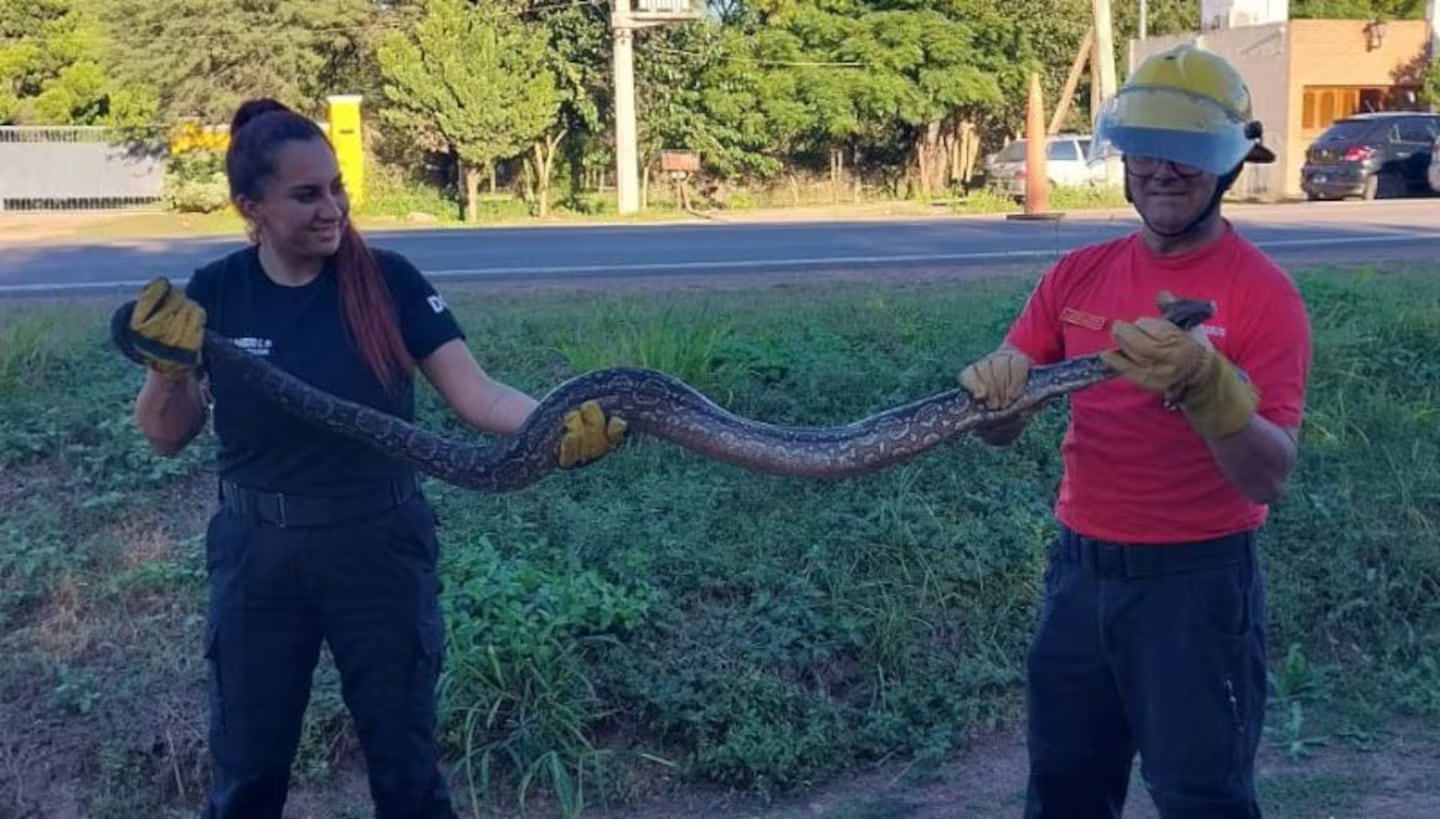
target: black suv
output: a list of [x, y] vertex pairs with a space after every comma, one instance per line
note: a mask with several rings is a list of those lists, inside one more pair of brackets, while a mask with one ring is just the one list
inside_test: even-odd
[[1337, 120], [1309, 147], [1301, 173], [1301, 188], [1311, 200], [1359, 196], [1365, 199], [1388, 198], [1415, 193], [1430, 193], [1427, 174], [1433, 144], [1440, 133], [1440, 114], [1413, 112], [1385, 112], [1355, 115]]

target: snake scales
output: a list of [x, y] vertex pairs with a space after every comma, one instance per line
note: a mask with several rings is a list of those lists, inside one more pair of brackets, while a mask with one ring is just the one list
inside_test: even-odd
[[[642, 432], [718, 460], [764, 473], [817, 478], [842, 478], [877, 471], [906, 460], [988, 422], [1007, 419], [1061, 395], [1108, 380], [1115, 374], [1094, 354], [1032, 369], [1023, 397], [1002, 412], [989, 410], [959, 387], [840, 426], [821, 427], [779, 426], [741, 417], [723, 409], [679, 379], [653, 370], [629, 368], [598, 369], [569, 379], [546, 394], [524, 426], [514, 434], [487, 446], [434, 434], [391, 415], [317, 390], [212, 331], [206, 331], [202, 352], [209, 365], [228, 368], [291, 414], [334, 432], [365, 443], [436, 478], [461, 487], [490, 492], [507, 492], [526, 488], [557, 467], [556, 454], [566, 412], [593, 398], [607, 414], [624, 418], [631, 433]], [[1212, 316], [1212, 303], [1182, 299], [1168, 306], [1164, 315], [1185, 330]], [[128, 340], [133, 300], [120, 306], [111, 318], [111, 337], [128, 358], [144, 363]]]

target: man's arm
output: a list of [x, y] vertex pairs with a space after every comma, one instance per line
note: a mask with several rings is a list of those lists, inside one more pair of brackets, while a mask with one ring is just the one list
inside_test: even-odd
[[1203, 438], [1229, 482], [1254, 503], [1271, 503], [1280, 497], [1298, 458], [1298, 430], [1309, 366], [1310, 334], [1302, 304], [1296, 295], [1293, 302], [1265, 312], [1267, 324], [1277, 337], [1292, 339], [1287, 343], [1270, 343], [1242, 355], [1247, 374], [1217, 351], [1199, 328], [1187, 332], [1162, 319], [1147, 317], [1133, 323], [1117, 322], [1112, 333], [1120, 348], [1100, 353], [1103, 360], [1126, 378], [1144, 389], [1166, 394], [1181, 407], [1193, 430]]
[[[961, 384], [974, 396], [996, 409], [1002, 409], [1015, 401], [1023, 391], [1031, 366], [1052, 363], [1061, 359], [1064, 353], [1063, 340], [1057, 321], [1057, 281], [1066, 268], [1067, 260], [1063, 260], [1042, 277], [1028, 297], [1025, 305], [1007, 332], [1005, 338], [995, 351], [965, 369], [960, 376]], [[1016, 441], [1040, 406], [1011, 419], [977, 427], [974, 435], [991, 446], [1004, 447]]]
[[1253, 503], [1272, 504], [1282, 496], [1298, 460], [1300, 431], [1311, 359], [1311, 328], [1303, 300], [1293, 285], [1285, 285], [1267, 296], [1252, 297], [1255, 308], [1248, 321], [1236, 325], [1241, 338], [1235, 349], [1236, 365], [1258, 392], [1253, 413], [1245, 424], [1232, 434], [1204, 436], [1207, 446], [1230, 483]]
[[1281, 496], [1298, 458], [1298, 429], [1278, 426], [1257, 413], [1237, 433], [1219, 438], [1207, 438], [1206, 442], [1212, 454], [1229, 481], [1254, 503], [1265, 504], [1275, 503]]
[[1030, 418], [1030, 413], [1024, 413], [1010, 420], [980, 426], [975, 429], [975, 434], [982, 442], [994, 447], [1006, 447], [1015, 442], [1023, 431]]

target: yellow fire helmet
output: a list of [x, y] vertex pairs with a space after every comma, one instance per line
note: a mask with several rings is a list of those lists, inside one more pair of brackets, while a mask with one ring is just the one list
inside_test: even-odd
[[1225, 177], [1243, 162], [1268, 163], [1275, 161], [1275, 154], [1261, 143], [1262, 124], [1253, 118], [1252, 99], [1246, 83], [1235, 68], [1221, 56], [1187, 43], [1149, 57], [1138, 66], [1115, 96], [1105, 102], [1097, 118], [1091, 158], [1126, 155], [1163, 159]]

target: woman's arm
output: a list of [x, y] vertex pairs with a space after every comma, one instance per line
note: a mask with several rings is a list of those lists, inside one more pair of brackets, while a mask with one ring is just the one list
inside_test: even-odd
[[171, 457], [177, 454], [200, 433], [208, 419], [208, 407], [199, 381], [193, 376], [178, 381], [167, 378], [153, 370], [147, 370], [146, 379], [136, 399], [135, 414], [140, 429], [149, 442], [153, 451], [164, 457]]
[[418, 364], [420, 369], [457, 415], [479, 430], [496, 435], [511, 435], [520, 428], [538, 403], [535, 399], [516, 389], [493, 379], [486, 373], [462, 340], [454, 339], [442, 345]]

